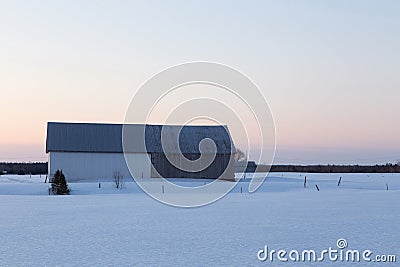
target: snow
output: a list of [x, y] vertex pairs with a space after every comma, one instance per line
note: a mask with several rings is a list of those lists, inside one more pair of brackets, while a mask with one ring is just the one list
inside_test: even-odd
[[[271, 173], [258, 191], [252, 194], [247, 193], [249, 178], [240, 181], [230, 194], [213, 204], [193, 209], [171, 207], [155, 201], [142, 192], [133, 181], [127, 181], [123, 189], [115, 189], [112, 183], [102, 182], [100, 190], [97, 183], [71, 183], [72, 196], [48, 196], [44, 176], [0, 175], [0, 266], [99, 266], [108, 265], [131, 266], [259, 266], [264, 265], [289, 266], [371, 266], [380, 264], [362, 262], [358, 263], [332, 262], [326, 259], [323, 263], [295, 262], [260, 262], [257, 258], [257, 251], [267, 245], [272, 249], [298, 250], [309, 249], [321, 250], [336, 246], [338, 238], [346, 238], [350, 249], [371, 250], [376, 254], [397, 254], [397, 263], [386, 263], [382, 266], [397, 266], [400, 255], [400, 174], [321, 174]], [[187, 186], [199, 186], [210, 180], [191, 180], [171, 179], [175, 183]], [[154, 190], [160, 190], [161, 181], [152, 179], [147, 182], [154, 184]], [[307, 189], [303, 188], [304, 176], [307, 176]], [[341, 187], [337, 186], [338, 178], [342, 177]], [[316, 191], [315, 184], [319, 185], [320, 191]], [[386, 183], [390, 186], [387, 192]]]

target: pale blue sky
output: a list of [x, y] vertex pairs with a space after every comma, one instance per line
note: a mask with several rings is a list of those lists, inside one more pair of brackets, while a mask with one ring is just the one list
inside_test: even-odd
[[73, 121], [122, 122], [126, 108], [134, 92], [145, 80], [166, 67], [189, 61], [213, 61], [229, 65], [247, 74], [261, 89], [269, 101], [276, 121], [277, 135], [277, 163], [376, 163], [400, 160], [400, 129], [398, 125], [400, 90], [400, 1], [359, 1], [111, 1], [2, 1], [0, 11], [0, 77], [1, 101], [0, 161], [45, 160], [44, 145], [47, 121]]

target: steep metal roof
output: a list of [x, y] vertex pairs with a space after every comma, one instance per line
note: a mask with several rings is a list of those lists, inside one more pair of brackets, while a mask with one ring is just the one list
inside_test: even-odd
[[[208, 138], [214, 141], [218, 154], [228, 154], [235, 150], [227, 126], [186, 126], [164, 125], [126, 124], [74, 123], [49, 122], [47, 128], [46, 153], [51, 152], [98, 152], [119, 153], [123, 153], [123, 141], [125, 144], [125, 151], [134, 153], [136, 152], [161, 153], [165, 152], [170, 153], [178, 153], [180, 148], [181, 153], [199, 153], [199, 144], [203, 139]], [[203, 142], [202, 147], [204, 153], [212, 153], [215, 147], [209, 143]], [[161, 132], [164, 131], [164, 139], [164, 150], [161, 143]], [[124, 133], [124, 139], [121, 137]]]

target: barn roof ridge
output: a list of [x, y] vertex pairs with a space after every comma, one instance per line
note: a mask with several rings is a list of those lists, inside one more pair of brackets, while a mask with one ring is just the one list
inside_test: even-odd
[[[110, 153], [123, 153], [123, 148], [122, 139], [123, 127], [127, 126], [132, 128], [131, 136], [137, 136], [137, 140], [129, 144], [129, 148], [125, 147], [125, 152], [140, 153], [146, 152], [151, 153], [164, 153], [161, 143], [161, 129], [167, 126], [168, 138], [175, 138], [179, 139], [179, 146], [182, 153], [199, 153], [199, 144], [202, 139], [207, 138], [211, 138], [216, 145], [217, 153], [222, 154], [228, 154], [235, 150], [227, 125], [170, 125], [148, 124], [128, 124], [106, 123], [70, 122], [47, 122], [46, 153], [51, 152], [87, 152]], [[170, 153], [176, 153], [174, 145], [168, 148]], [[142, 136], [144, 132], [141, 127], [146, 127], [145, 137]], [[179, 128], [183, 129], [179, 132], [175, 131]], [[141, 142], [144, 138], [145, 142]]]

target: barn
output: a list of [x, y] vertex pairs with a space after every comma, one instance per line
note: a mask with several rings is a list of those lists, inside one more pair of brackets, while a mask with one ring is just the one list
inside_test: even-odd
[[[68, 181], [110, 181], [116, 173], [128, 179], [134, 178], [181, 178], [234, 179], [233, 155], [235, 150], [228, 128], [224, 126], [194, 126], [131, 124], [70, 123], [58, 122], [48, 122], [47, 127], [46, 152], [48, 156], [49, 176], [57, 170], [63, 171]], [[204, 155], [213, 154], [213, 158], [209, 165], [205, 168], [194, 171], [188, 171], [175, 163], [170, 163], [171, 159], [178, 158], [177, 146], [185, 158], [190, 161], [203, 160]], [[200, 143], [206, 139], [211, 139], [215, 145], [211, 148], [200, 151]], [[123, 135], [128, 132], [131, 138], [128, 146], [124, 144]], [[168, 133], [162, 139], [162, 131]], [[178, 145], [173, 146], [175, 139]]]

